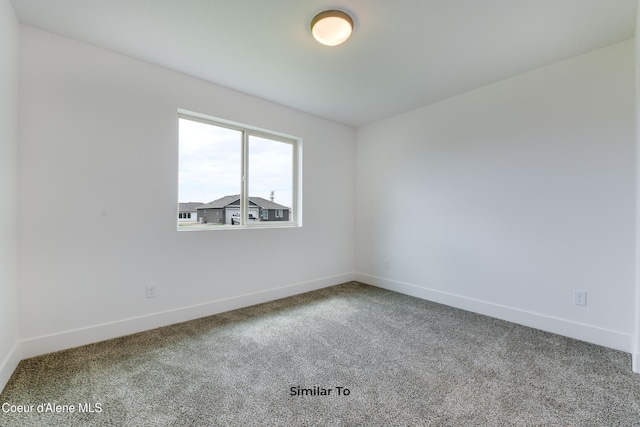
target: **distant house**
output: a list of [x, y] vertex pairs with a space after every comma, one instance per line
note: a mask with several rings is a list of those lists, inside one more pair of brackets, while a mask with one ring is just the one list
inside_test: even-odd
[[202, 206], [204, 203], [196, 202], [191, 202], [187, 203], [179, 203], [178, 210], [178, 223], [195, 223], [197, 220], [197, 207]]
[[[202, 223], [219, 224], [232, 224], [232, 219], [234, 215], [238, 216], [240, 212], [240, 195], [233, 195], [220, 198], [211, 202], [197, 207], [197, 221]], [[249, 218], [253, 218], [260, 221], [290, 221], [290, 208], [260, 197], [249, 197], [249, 205], [248, 210]]]
[[290, 221], [290, 208], [260, 197], [249, 197], [249, 201], [260, 207], [259, 217], [261, 221]]

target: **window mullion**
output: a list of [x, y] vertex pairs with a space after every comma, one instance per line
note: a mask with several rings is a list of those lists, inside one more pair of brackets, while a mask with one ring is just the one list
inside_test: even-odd
[[247, 132], [243, 130], [242, 135], [242, 181], [240, 202], [241, 214], [241, 225], [245, 225], [247, 221], [248, 217], [249, 195], [248, 197], [249, 179], [249, 167], [248, 163], [249, 153], [249, 137]]

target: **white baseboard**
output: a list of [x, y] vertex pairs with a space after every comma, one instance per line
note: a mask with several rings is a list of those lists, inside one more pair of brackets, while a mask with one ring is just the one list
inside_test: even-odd
[[22, 358], [21, 355], [21, 345], [19, 341], [17, 341], [12, 348], [9, 353], [0, 364], [0, 394], [4, 388], [18, 365], [18, 364]]
[[632, 353], [632, 368], [633, 372], [640, 374], [640, 353]]
[[[440, 291], [369, 275], [362, 273], [355, 273], [356, 280], [363, 283], [446, 305], [481, 314], [557, 334], [626, 352], [632, 354], [632, 344], [633, 338], [632, 334], [628, 334], [558, 318], [479, 300], [465, 297]], [[640, 360], [637, 360], [636, 367], [640, 368]]]
[[270, 301], [328, 287], [355, 280], [353, 272], [310, 281], [208, 302], [161, 312], [78, 329], [23, 340], [21, 348], [23, 359], [97, 342], [195, 319]]

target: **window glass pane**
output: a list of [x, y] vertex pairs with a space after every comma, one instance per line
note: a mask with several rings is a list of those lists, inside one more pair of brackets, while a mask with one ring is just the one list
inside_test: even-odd
[[277, 220], [290, 221], [289, 212], [293, 204], [293, 161], [294, 145], [249, 134], [248, 157], [249, 170], [248, 193], [250, 200], [259, 205], [264, 209], [273, 210], [283, 210], [288, 213]]
[[[196, 202], [206, 204], [220, 199], [226, 196], [239, 195], [241, 186], [241, 163], [242, 131], [235, 130], [191, 120], [179, 118], [179, 203]], [[210, 208], [209, 217], [217, 213]]]

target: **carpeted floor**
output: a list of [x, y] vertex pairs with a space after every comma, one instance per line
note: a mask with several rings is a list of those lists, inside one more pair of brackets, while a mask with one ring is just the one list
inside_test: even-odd
[[22, 361], [0, 397], [4, 410], [22, 404], [33, 413], [0, 412], [1, 426], [324, 426], [477, 426], [481, 425], [640, 426], [640, 376], [631, 372], [630, 355], [357, 283], [346, 284], [193, 321]]

